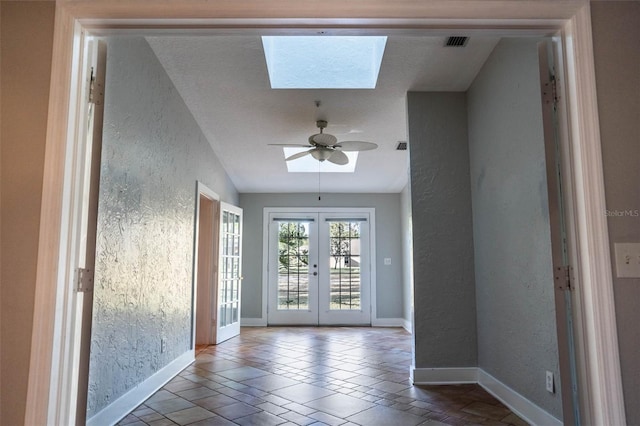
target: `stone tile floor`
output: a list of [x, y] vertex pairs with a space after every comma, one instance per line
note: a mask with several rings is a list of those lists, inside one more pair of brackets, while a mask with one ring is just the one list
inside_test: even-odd
[[477, 385], [413, 386], [409, 380], [409, 366], [411, 362], [411, 336], [404, 329], [341, 327], [270, 327], [266, 328], [243, 328], [240, 335], [219, 345], [199, 349], [195, 362], [188, 367], [119, 423], [126, 426], [204, 425], [315, 425], [409, 426], [416, 425], [527, 425], [524, 421]]

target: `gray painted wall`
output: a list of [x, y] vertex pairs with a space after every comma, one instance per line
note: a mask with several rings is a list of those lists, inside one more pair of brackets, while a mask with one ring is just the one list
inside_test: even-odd
[[[239, 196], [187, 108], [145, 40], [141, 38], [115, 38], [108, 39], [108, 61], [105, 103], [94, 299], [88, 403], [88, 417], [92, 416], [182, 354], [190, 349], [191, 329], [192, 274], [196, 180], [200, 180], [228, 202], [237, 203]], [[167, 351], [160, 353], [161, 338], [167, 339]]]
[[[613, 214], [608, 217], [608, 224], [612, 260], [614, 255], [614, 242], [640, 242], [640, 217], [636, 214], [640, 209], [640, 48], [640, 2], [611, 2], [591, 2], [597, 90], [603, 157], [606, 203], [607, 209], [612, 212], [632, 211], [631, 215], [621, 215]], [[640, 278], [616, 279], [615, 262], [613, 275], [616, 316], [627, 424], [640, 424], [640, 334]]]
[[400, 194], [401, 212], [402, 247], [403, 261], [402, 266], [403, 288], [403, 319], [413, 327], [412, 320], [413, 322], [413, 244], [411, 198], [411, 185], [409, 181]]
[[545, 370], [552, 371], [559, 380], [558, 360], [549, 222], [544, 153], [544, 142], [536, 39], [502, 39], [495, 48], [467, 93], [469, 142], [473, 212], [473, 237], [475, 249], [475, 272], [477, 305], [478, 350], [478, 366], [516, 391], [560, 419], [562, 410], [559, 391], [554, 395], [545, 391]]
[[[263, 219], [263, 207], [375, 207], [376, 223], [376, 254], [377, 314], [378, 318], [403, 318], [402, 258], [400, 200], [400, 194], [322, 194], [322, 201], [318, 200], [318, 194], [264, 194], [250, 193], [240, 195], [240, 204], [244, 212], [243, 261], [242, 318], [261, 318], [262, 313]], [[392, 265], [384, 265], [384, 257], [392, 258]]]
[[408, 97], [408, 109], [413, 233], [415, 366], [419, 368], [438, 367], [476, 367], [477, 361], [476, 318], [474, 270], [468, 142], [467, 137], [467, 109], [465, 93], [425, 93], [409, 92]]

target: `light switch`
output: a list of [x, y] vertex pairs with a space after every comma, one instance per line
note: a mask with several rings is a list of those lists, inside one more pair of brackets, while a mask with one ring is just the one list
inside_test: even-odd
[[618, 278], [640, 278], [640, 243], [614, 243], [615, 256], [616, 272]]
[[392, 259], [390, 258], [384, 258], [384, 265], [391, 265], [392, 261]]

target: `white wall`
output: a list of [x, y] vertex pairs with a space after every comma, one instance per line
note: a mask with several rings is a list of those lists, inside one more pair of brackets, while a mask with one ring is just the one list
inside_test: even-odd
[[402, 266], [403, 286], [403, 318], [405, 322], [405, 327], [409, 327], [413, 328], [412, 321], [413, 323], [413, 244], [411, 198], [411, 185], [409, 182], [403, 189], [400, 195], [401, 209], [401, 221], [402, 243], [403, 262]]
[[[318, 194], [240, 194], [240, 205], [244, 212], [243, 261], [242, 318], [262, 319], [262, 276], [263, 254], [262, 249], [263, 227], [263, 208], [268, 207], [374, 207], [376, 214], [376, 255], [377, 314], [378, 318], [399, 319], [403, 317], [403, 291], [400, 198], [400, 194], [322, 194], [322, 201], [318, 200]], [[392, 265], [384, 265], [383, 258], [392, 258]]]
[[478, 366], [557, 418], [562, 418], [560, 385], [553, 395], [545, 390], [545, 374], [548, 369], [559, 381], [559, 362], [555, 319], [554, 286], [549, 220], [537, 39], [502, 39], [489, 57], [467, 93], [469, 145], [473, 223], [478, 341]]
[[467, 110], [465, 92], [446, 92], [432, 93], [408, 92], [409, 143], [411, 172], [411, 214], [413, 226], [413, 255], [415, 368], [476, 367], [477, 361], [475, 290], [473, 258], [473, 239], [467, 134]]

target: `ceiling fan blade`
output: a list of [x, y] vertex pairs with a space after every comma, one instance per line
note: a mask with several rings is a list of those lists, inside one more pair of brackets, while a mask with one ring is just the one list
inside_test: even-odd
[[325, 146], [334, 146], [337, 142], [337, 138], [330, 134], [323, 133], [319, 133], [313, 135], [309, 137], [309, 143], [314, 144]]
[[340, 148], [340, 150], [348, 152], [359, 151], [363, 151], [376, 149], [378, 146], [377, 144], [368, 142], [360, 141], [344, 141], [335, 145], [336, 148]]
[[348, 164], [349, 160], [347, 156], [347, 155], [340, 151], [335, 150], [332, 154], [327, 160], [328, 161], [335, 164], [340, 165], [344, 165]]
[[307, 151], [305, 151], [298, 153], [292, 155], [286, 158], [285, 161], [289, 161], [297, 159], [305, 156], [310, 154], [311, 152], [311, 150]]
[[266, 144], [269, 146], [273, 146], [292, 147], [299, 147], [312, 148], [314, 147], [308, 144]]

